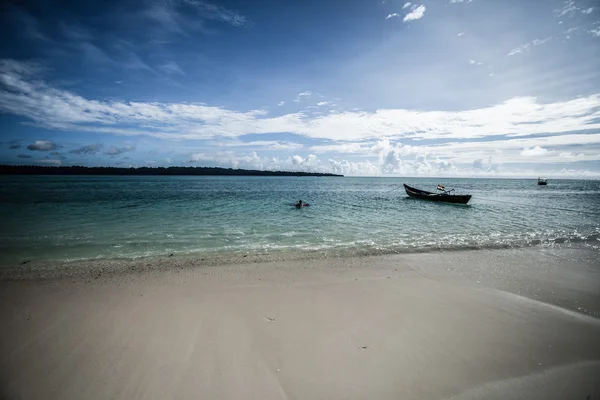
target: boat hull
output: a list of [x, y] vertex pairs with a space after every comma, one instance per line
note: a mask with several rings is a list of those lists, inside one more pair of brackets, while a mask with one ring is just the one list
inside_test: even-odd
[[431, 201], [451, 203], [460, 204], [467, 204], [470, 200], [472, 196], [470, 195], [462, 195], [440, 194], [429, 192], [414, 188], [404, 184], [404, 187], [408, 196], [414, 198]]

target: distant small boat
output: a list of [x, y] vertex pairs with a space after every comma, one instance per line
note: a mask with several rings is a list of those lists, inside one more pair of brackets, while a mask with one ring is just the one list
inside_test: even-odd
[[540, 185], [547, 185], [547, 179], [543, 179], [539, 177], [538, 176], [537, 184]]
[[426, 200], [452, 203], [467, 204], [472, 196], [470, 195], [455, 195], [448, 192], [440, 193], [434, 193], [414, 188], [404, 184], [404, 187], [409, 197], [416, 198]]

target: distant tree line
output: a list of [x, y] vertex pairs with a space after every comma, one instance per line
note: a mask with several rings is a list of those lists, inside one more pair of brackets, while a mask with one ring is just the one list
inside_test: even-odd
[[178, 166], [166, 167], [144, 167], [136, 168], [106, 167], [64, 166], [44, 166], [22, 165], [0, 165], [0, 174], [3, 175], [107, 175], [136, 175], [199, 176], [291, 176], [331, 176], [342, 177], [343, 175], [324, 173], [297, 172], [287, 171], [269, 171], [238, 169], [211, 167], [182, 167]]

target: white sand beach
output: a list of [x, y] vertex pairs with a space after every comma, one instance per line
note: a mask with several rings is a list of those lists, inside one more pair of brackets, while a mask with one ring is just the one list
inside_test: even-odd
[[486, 250], [212, 266], [180, 267], [167, 266], [163, 269], [72, 278], [0, 282], [0, 399], [459, 399], [597, 399], [600, 393], [600, 264], [597, 250], [536, 247], [506, 250]]

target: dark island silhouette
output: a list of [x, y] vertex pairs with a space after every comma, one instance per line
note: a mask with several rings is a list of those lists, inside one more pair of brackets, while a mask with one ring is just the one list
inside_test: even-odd
[[297, 172], [289, 171], [271, 171], [255, 170], [237, 169], [214, 167], [183, 167], [179, 166], [163, 167], [142, 167], [136, 168], [106, 167], [64, 166], [45, 166], [23, 165], [0, 165], [0, 174], [3, 175], [158, 175], [173, 176], [177, 175], [182, 176], [307, 176], [330, 177], [344, 177], [341, 175], [326, 173]]

